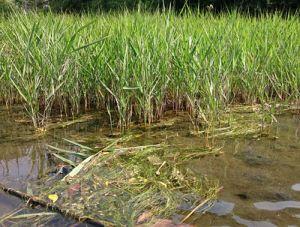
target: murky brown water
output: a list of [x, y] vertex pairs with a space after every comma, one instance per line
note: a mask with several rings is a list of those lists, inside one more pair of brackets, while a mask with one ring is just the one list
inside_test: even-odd
[[[198, 226], [300, 226], [300, 116], [286, 115], [278, 118], [279, 123], [273, 126], [272, 133], [278, 139], [231, 139], [215, 142], [223, 148], [224, 154], [216, 157], [208, 156], [191, 162], [189, 167], [199, 174], [203, 174], [212, 179], [217, 179], [224, 188], [221, 192], [218, 200], [205, 215], [196, 215], [190, 220]], [[46, 144], [52, 144], [61, 143], [61, 138], [81, 138], [95, 141], [104, 136], [107, 130], [99, 127], [95, 122], [74, 125], [66, 129], [51, 130], [46, 136], [35, 136], [29, 125], [18, 123], [13, 120], [22, 118], [22, 114], [8, 112], [2, 108], [0, 112], [0, 183], [25, 191], [30, 189], [30, 185], [46, 173], [52, 167], [47, 160], [46, 149]], [[164, 127], [148, 131], [139, 139], [138, 143], [151, 144], [167, 140], [170, 144], [195, 148], [203, 145], [203, 141], [196, 137], [188, 136], [188, 127], [184, 124], [180, 126]], [[0, 217], [18, 208], [22, 208], [24, 213], [36, 212], [32, 209], [24, 207], [24, 202], [0, 192]], [[43, 220], [38, 224], [49, 225], [67, 225], [75, 223], [58, 215], [50, 220]]]
[[274, 126], [272, 132], [278, 139], [272, 140], [268, 139], [252, 140], [227, 140], [224, 147], [224, 155], [217, 157], [206, 157], [201, 160], [193, 162], [195, 170], [210, 177], [215, 177], [219, 179], [220, 183], [224, 188], [220, 195], [220, 199], [209, 213], [199, 218], [198, 223], [204, 226], [239, 226], [238, 224], [246, 226], [300, 226], [300, 193], [299, 189], [300, 175], [300, 120], [299, 116], [280, 116], [278, 124]]
[[[99, 131], [97, 127], [90, 126], [87, 124], [83, 125], [75, 125], [67, 130], [63, 129], [56, 130], [52, 130], [45, 135], [35, 133], [30, 125], [25, 123], [19, 123], [15, 121], [25, 119], [22, 113], [17, 111], [20, 109], [15, 107], [13, 112], [7, 111], [4, 107], [0, 107], [0, 183], [12, 188], [26, 192], [30, 191], [37, 180], [48, 173], [53, 167], [49, 162], [46, 153], [47, 148], [45, 144], [56, 144], [61, 142], [63, 138], [70, 138], [73, 136], [88, 135], [90, 134], [95, 135], [95, 131]], [[28, 220], [25, 224], [24, 220], [19, 220], [9, 221], [4, 224], [1, 221], [3, 217], [13, 212], [18, 211], [18, 214], [36, 213], [43, 212], [43, 209], [31, 209], [25, 206], [23, 201], [0, 191], [0, 226], [4, 225], [31, 226], [32, 223], [36, 226], [43, 225], [49, 226], [66, 225], [79, 224], [70, 219], [65, 218], [58, 214], [51, 218], [45, 218], [38, 221], [36, 219]], [[89, 128], [89, 132], [85, 131]]]

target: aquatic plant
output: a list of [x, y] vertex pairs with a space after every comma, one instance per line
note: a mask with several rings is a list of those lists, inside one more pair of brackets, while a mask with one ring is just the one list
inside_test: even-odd
[[[52, 154], [62, 162], [70, 164], [72, 156], [78, 157], [84, 154], [94, 154], [86, 158], [61, 180], [54, 181], [51, 188], [42, 188], [39, 190], [41, 198], [46, 198], [50, 194], [55, 194], [59, 199], [55, 202], [63, 211], [79, 214], [83, 217], [88, 217], [98, 222], [109, 223], [108, 226], [135, 225], [143, 214], [148, 213], [148, 218], [143, 222], [148, 222], [155, 221], [155, 218], [168, 218], [176, 212], [183, 212], [179, 206], [188, 206], [192, 209], [206, 200], [205, 204], [214, 200], [219, 189], [218, 183], [203, 176], [199, 176], [186, 166], [187, 161], [193, 159], [209, 155], [217, 155], [221, 154], [220, 149], [203, 147], [192, 150], [180, 149], [180, 152], [174, 152], [174, 147], [170, 147], [165, 144], [144, 145], [131, 147], [123, 147], [128, 141], [136, 138], [136, 136], [129, 136], [117, 139], [100, 149], [92, 149], [69, 140], [66, 141], [81, 148], [80, 151], [75, 152], [51, 146], [49, 146]], [[57, 156], [57, 152], [65, 156]]]
[[133, 121], [149, 124], [161, 118], [166, 110], [187, 110], [196, 129], [209, 125], [220, 118], [220, 114], [228, 106], [235, 103], [268, 105], [280, 102], [296, 102], [300, 96], [300, 64], [299, 47], [300, 33], [299, 18], [293, 15], [282, 18], [279, 14], [265, 15], [258, 17], [248, 17], [234, 12], [214, 16], [210, 14], [196, 13], [177, 15], [171, 10], [163, 13], [125, 12], [118, 14], [88, 15], [66, 15], [27, 13], [15, 13], [0, 21], [0, 101], [8, 105], [23, 103], [35, 127], [44, 127], [50, 116], [58, 114], [69, 116], [76, 116], [90, 109], [107, 111], [112, 127], [117, 126], [122, 130], [128, 128]]

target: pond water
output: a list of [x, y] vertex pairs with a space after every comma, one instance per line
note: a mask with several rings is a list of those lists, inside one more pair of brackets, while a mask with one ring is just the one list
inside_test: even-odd
[[224, 154], [217, 157], [206, 157], [201, 160], [193, 161], [194, 168], [202, 174], [219, 179], [220, 183], [224, 188], [220, 195], [220, 201], [218, 201], [210, 212], [198, 218], [198, 221], [205, 226], [236, 226], [237, 223], [243, 226], [300, 226], [300, 190], [299, 186], [300, 178], [300, 120], [299, 116], [282, 116], [278, 118], [279, 122], [272, 129], [272, 133], [279, 139], [264, 139], [256, 140], [239, 139], [226, 141], [224, 147]]
[[[217, 156], [207, 156], [190, 162], [188, 167], [200, 175], [204, 175], [211, 179], [218, 180], [223, 188], [219, 195], [219, 200], [215, 202], [211, 209], [202, 216], [199, 211], [189, 220], [197, 226], [300, 226], [300, 115], [283, 115], [278, 118], [278, 123], [272, 126], [272, 138], [240, 139], [230, 139], [215, 141], [216, 145], [223, 147], [224, 154]], [[46, 135], [34, 133], [29, 124], [14, 121], [24, 119], [24, 115], [15, 110], [10, 112], [0, 107], [0, 183], [27, 192], [31, 190], [31, 186], [40, 178], [45, 175], [53, 167], [48, 160], [46, 144], [60, 144], [63, 137], [79, 141], [96, 142], [107, 135], [108, 129], [99, 127], [103, 123], [94, 121], [73, 125], [67, 128], [48, 131]], [[159, 127], [145, 132], [137, 143], [152, 144], [165, 140], [174, 145], [195, 148], [203, 144], [203, 140], [189, 135], [187, 123], [173, 125], [169, 127]], [[23, 213], [37, 212], [36, 209], [25, 208], [23, 201], [16, 198], [0, 192], [0, 217], [19, 210]], [[38, 225], [72, 225], [77, 223], [73, 221], [56, 214], [55, 217], [39, 219]], [[14, 224], [19, 222], [15, 220], [7, 224]]]

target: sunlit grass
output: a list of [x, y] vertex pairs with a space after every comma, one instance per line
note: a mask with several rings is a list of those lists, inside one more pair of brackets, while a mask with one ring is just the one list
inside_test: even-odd
[[261, 103], [291, 102], [299, 100], [300, 88], [300, 25], [298, 16], [289, 16], [284, 19], [279, 14], [267, 15], [257, 18], [252, 18], [233, 13], [216, 16], [202, 14], [176, 15], [172, 11], [164, 13], [132, 13], [78, 16], [30, 13], [26, 15], [17, 13], [6, 19], [0, 19], [0, 100], [7, 105], [23, 103], [35, 127], [44, 126], [51, 115], [58, 114], [75, 116], [89, 109], [106, 110], [110, 117], [111, 124], [125, 130], [133, 121], [143, 122], [149, 124], [162, 116], [167, 109], [188, 110], [194, 125], [198, 128], [218, 118], [219, 113], [230, 104], [239, 103], [252, 104]]

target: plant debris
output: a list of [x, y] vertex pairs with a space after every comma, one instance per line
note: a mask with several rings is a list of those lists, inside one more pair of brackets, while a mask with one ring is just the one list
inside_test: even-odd
[[[131, 225], [146, 221], [148, 223], [154, 221], [158, 218], [170, 218], [175, 212], [181, 212], [179, 208], [181, 204], [186, 203], [193, 205], [201, 200], [209, 201], [215, 199], [219, 188], [218, 183], [197, 175], [184, 164], [189, 160], [206, 155], [221, 153], [221, 149], [203, 147], [192, 153], [191, 150], [183, 150], [179, 153], [175, 152], [173, 148], [164, 144], [160, 144], [130, 147], [125, 147], [126, 143], [129, 139], [125, 138], [118, 139], [88, 158], [84, 160], [67, 175], [63, 180], [55, 182], [51, 188], [45, 188], [41, 189], [40, 194], [42, 198], [50, 194], [54, 194], [58, 195], [57, 205], [68, 212], [77, 213], [91, 218], [100, 222], [109, 222], [113, 225], [123, 226]], [[124, 148], [119, 143], [123, 143]]]

